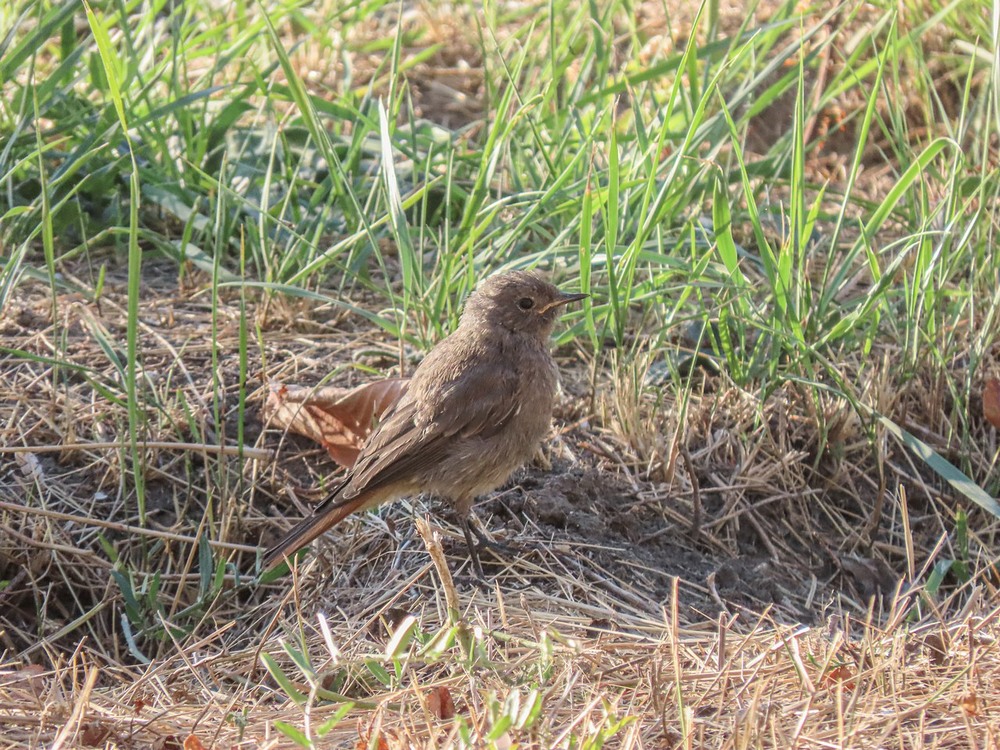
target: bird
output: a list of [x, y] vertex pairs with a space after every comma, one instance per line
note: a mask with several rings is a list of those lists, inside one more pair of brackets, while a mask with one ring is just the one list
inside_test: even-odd
[[563, 307], [589, 295], [563, 292], [534, 272], [515, 270], [487, 277], [467, 299], [456, 330], [436, 344], [414, 370], [407, 390], [372, 430], [352, 467], [327, 498], [263, 555], [263, 570], [272, 569], [350, 515], [414, 494], [429, 493], [452, 505], [457, 512], [476, 575], [483, 576], [473, 532], [482, 540], [484, 534], [470, 525], [470, 511], [476, 499], [504, 484], [515, 470], [531, 459], [549, 430], [558, 390], [558, 373], [548, 342]]

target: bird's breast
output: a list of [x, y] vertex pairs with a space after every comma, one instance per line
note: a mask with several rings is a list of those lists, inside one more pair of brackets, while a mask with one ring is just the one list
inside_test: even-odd
[[540, 443], [549, 432], [558, 388], [558, 376], [555, 364], [547, 350], [542, 347], [519, 347], [515, 345], [503, 348], [502, 366], [512, 368], [516, 385], [514, 391], [515, 408], [497, 429], [485, 430], [484, 435], [468, 437], [452, 445], [448, 459], [441, 466], [442, 473], [435, 481], [437, 494], [448, 496], [460, 503], [490, 491], [506, 482], [511, 473], [532, 459]]

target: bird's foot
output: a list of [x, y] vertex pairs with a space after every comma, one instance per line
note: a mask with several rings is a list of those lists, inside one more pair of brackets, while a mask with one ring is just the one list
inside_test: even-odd
[[497, 558], [501, 560], [501, 555], [509, 557], [517, 555], [519, 551], [516, 546], [506, 542], [499, 541], [489, 535], [480, 527], [478, 523], [469, 523], [472, 533], [476, 538], [477, 542], [476, 546], [479, 551], [488, 550], [494, 553]]
[[462, 521], [462, 526], [469, 552], [473, 574], [482, 581], [486, 580], [481, 563], [480, 552], [489, 551], [498, 561], [503, 562], [507, 558], [516, 555], [517, 550], [509, 544], [499, 542], [489, 537], [478, 525], [471, 522], [468, 517]]

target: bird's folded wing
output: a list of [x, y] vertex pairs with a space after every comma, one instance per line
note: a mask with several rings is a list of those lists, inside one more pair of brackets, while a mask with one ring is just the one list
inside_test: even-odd
[[512, 373], [480, 365], [462, 369], [462, 376], [446, 382], [438, 382], [426, 390], [413, 387], [372, 434], [358, 458], [344, 487], [334, 500], [334, 505], [348, 502], [358, 494], [407, 480], [419, 474], [421, 470], [439, 464], [456, 438], [490, 437], [497, 433], [517, 411], [516, 380]]
[[489, 438], [498, 433], [520, 409], [520, 402], [517, 396], [517, 380], [515, 372], [510, 367], [500, 367], [480, 362], [466, 369], [461, 376], [441, 385], [436, 392], [436, 398], [429, 399], [428, 410], [432, 415], [431, 420], [443, 434], [465, 437]]

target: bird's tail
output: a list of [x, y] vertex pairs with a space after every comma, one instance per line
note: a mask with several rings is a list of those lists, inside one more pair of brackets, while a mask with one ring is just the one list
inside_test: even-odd
[[346, 501], [338, 498], [336, 491], [333, 496], [316, 508], [313, 513], [302, 520], [276, 544], [267, 551], [263, 559], [263, 570], [269, 570], [285, 559], [289, 558], [306, 545], [356, 511], [370, 507], [372, 497], [370, 493], [363, 493]]

